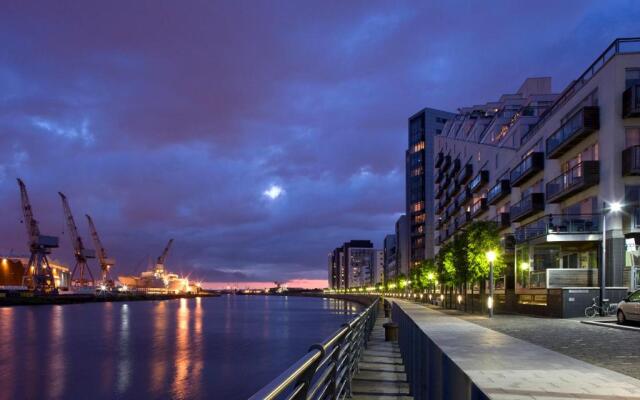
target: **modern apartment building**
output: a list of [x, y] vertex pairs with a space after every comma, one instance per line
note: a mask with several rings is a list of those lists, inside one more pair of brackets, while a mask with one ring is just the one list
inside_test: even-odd
[[406, 214], [410, 221], [410, 261], [413, 266], [423, 260], [433, 258], [434, 254], [434, 239], [433, 235], [434, 225], [434, 173], [433, 169], [434, 161], [434, 138], [441, 133], [445, 124], [454, 114], [436, 109], [426, 108], [409, 117], [408, 124], [408, 148], [406, 152]]
[[351, 240], [329, 253], [328, 262], [329, 287], [333, 289], [341, 289], [365, 287], [379, 283], [383, 278], [383, 251], [378, 249], [374, 249], [372, 241], [366, 240]]
[[[438, 245], [449, 241], [472, 220], [491, 220], [500, 227], [508, 269], [501, 281], [498, 302], [518, 310], [556, 316], [578, 316], [598, 293], [599, 277], [603, 267], [603, 236], [605, 244], [605, 280], [608, 298], [614, 301], [640, 285], [639, 260], [635, 245], [640, 238], [640, 39], [617, 39], [581, 75], [559, 94], [552, 94], [550, 78], [528, 78], [515, 94], [506, 94], [495, 102], [464, 108], [446, 123], [442, 133], [436, 138], [435, 177], [437, 223], [435, 229]], [[609, 205], [618, 202], [624, 204], [623, 213], [608, 212]], [[603, 212], [606, 212], [606, 228], [603, 234]]]

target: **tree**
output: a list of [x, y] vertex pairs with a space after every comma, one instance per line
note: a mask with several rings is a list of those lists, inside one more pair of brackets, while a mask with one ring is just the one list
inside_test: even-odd
[[495, 223], [488, 221], [478, 221], [473, 223], [468, 227], [467, 234], [467, 256], [470, 279], [475, 280], [488, 278], [489, 272], [489, 263], [486, 256], [487, 252], [492, 251], [496, 252], [496, 259], [494, 262], [494, 274], [497, 276], [502, 273], [504, 266], [502, 259], [499, 230]]

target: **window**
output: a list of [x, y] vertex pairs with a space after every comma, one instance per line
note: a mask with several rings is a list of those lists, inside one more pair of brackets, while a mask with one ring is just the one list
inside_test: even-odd
[[627, 89], [635, 84], [640, 84], [640, 68], [630, 68], [625, 70], [625, 88], [628, 88]]
[[626, 127], [625, 129], [625, 133], [626, 147], [636, 146], [640, 145], [640, 127]]

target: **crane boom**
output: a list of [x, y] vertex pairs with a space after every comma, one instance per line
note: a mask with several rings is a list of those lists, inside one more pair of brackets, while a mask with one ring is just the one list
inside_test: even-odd
[[57, 290], [51, 267], [48, 262], [47, 256], [50, 252], [50, 249], [58, 247], [58, 237], [42, 235], [41, 236], [38, 223], [34, 217], [32, 208], [27, 191], [26, 186], [22, 180], [17, 178], [21, 195], [21, 207], [28, 236], [28, 244], [30, 252], [30, 256], [28, 264], [25, 268], [23, 279], [23, 285], [36, 292], [45, 293], [55, 293]]
[[[95, 254], [92, 250], [86, 249], [77, 229], [67, 198], [62, 192], [58, 192], [62, 201], [64, 215], [69, 232], [70, 239], [72, 241], [76, 263], [72, 275], [72, 280], [73, 282], [76, 271], [79, 267], [79, 272], [80, 278], [74, 282], [76, 286], [84, 286], [88, 285], [93, 286], [94, 282], [93, 276], [87, 264], [87, 259], [91, 258], [95, 258]], [[85, 269], [88, 273], [90, 279], [85, 279], [84, 275]]]
[[115, 263], [113, 259], [109, 259], [95, 227], [95, 225], [90, 215], [86, 214], [86, 216], [90, 230], [93, 241], [96, 248], [99, 262], [101, 267], [102, 273], [102, 280], [103, 284], [111, 286], [112, 283], [109, 278], [109, 272]]
[[169, 251], [174, 239], [170, 239], [164, 249], [163, 253], [159, 256], [157, 260], [157, 264], [162, 265], [164, 265], [165, 261]]
[[24, 220], [25, 225], [27, 229], [29, 243], [28, 244], [30, 248], [34, 248], [37, 244], [38, 238], [40, 234], [38, 223], [33, 216], [33, 212], [31, 204], [28, 195], [27, 191], [26, 186], [23, 181], [19, 178], [17, 178], [18, 183], [20, 188], [21, 196], [21, 206], [23, 214]]

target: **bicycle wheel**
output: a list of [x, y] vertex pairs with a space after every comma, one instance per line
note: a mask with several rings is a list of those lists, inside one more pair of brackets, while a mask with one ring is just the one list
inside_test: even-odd
[[590, 307], [585, 308], [585, 316], [588, 318], [594, 318], [597, 313], [596, 307], [592, 306], [588, 306]]

